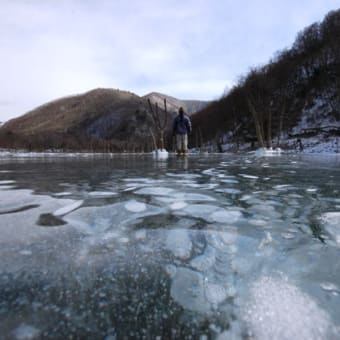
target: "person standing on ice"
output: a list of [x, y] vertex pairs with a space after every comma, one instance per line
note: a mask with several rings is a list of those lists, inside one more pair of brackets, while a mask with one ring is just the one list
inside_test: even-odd
[[179, 109], [179, 113], [174, 120], [173, 125], [173, 134], [176, 138], [176, 142], [177, 154], [180, 155], [186, 155], [188, 152], [188, 134], [192, 132], [192, 127], [190, 119], [184, 112], [183, 108], [181, 106]]

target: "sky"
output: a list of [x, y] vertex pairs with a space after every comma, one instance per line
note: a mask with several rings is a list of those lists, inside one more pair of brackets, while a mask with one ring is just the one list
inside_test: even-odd
[[106, 0], [0, 0], [0, 123], [19, 116], [47, 102], [61, 97], [84, 93], [95, 88], [112, 88], [130, 91], [141, 96], [153, 91], [184, 99], [214, 100], [219, 98], [253, 67], [266, 64], [278, 51], [291, 47], [298, 33], [314, 22], [320, 22], [329, 11], [340, 9], [340, 0]]

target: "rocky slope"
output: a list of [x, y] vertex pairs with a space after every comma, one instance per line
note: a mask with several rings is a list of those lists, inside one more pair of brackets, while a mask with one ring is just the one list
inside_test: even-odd
[[179, 108], [182, 107], [187, 114], [191, 115], [196, 112], [203, 109], [205, 107], [210, 103], [209, 101], [189, 100], [182, 100], [163, 94], [155, 92], [153, 92], [144, 96], [143, 98], [150, 99], [152, 103], [156, 103], [161, 107], [165, 106], [164, 105], [164, 99], [166, 99], [167, 104], [167, 108], [169, 112], [175, 112], [177, 113]]

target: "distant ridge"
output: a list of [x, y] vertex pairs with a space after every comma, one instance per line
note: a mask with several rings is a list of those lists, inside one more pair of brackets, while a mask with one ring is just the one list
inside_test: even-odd
[[151, 102], [158, 103], [162, 108], [164, 104], [164, 99], [166, 99], [167, 103], [168, 111], [178, 112], [179, 107], [183, 107], [184, 111], [190, 115], [205, 108], [210, 103], [209, 101], [191, 100], [182, 100], [171, 96], [156, 92], [152, 92], [142, 97], [151, 100]]

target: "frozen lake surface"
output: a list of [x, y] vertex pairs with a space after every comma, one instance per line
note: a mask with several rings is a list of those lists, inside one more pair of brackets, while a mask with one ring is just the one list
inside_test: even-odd
[[272, 157], [258, 157], [249, 154], [196, 156], [159, 161], [144, 155], [26, 158], [9, 155], [0, 157], [0, 339], [7, 339], [161, 339], [300, 339], [340, 339], [340, 156], [283, 155]]

